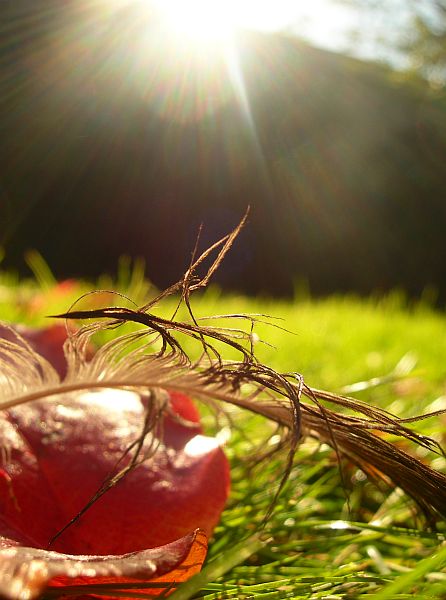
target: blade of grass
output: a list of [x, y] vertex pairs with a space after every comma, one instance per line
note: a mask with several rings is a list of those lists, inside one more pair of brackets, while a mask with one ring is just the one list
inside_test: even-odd
[[371, 597], [371, 600], [392, 600], [399, 592], [409, 592], [411, 587], [415, 583], [426, 575], [432, 572], [440, 569], [446, 565], [446, 545], [443, 545], [440, 551], [423, 560], [411, 571], [400, 576], [391, 583], [385, 587], [379, 592]]
[[27, 264], [41, 288], [45, 290], [55, 286], [57, 282], [49, 266], [41, 254], [36, 250], [29, 250], [25, 255], [25, 260]]

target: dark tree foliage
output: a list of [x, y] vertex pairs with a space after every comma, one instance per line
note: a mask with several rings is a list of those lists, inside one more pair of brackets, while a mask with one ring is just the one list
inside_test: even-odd
[[420, 79], [404, 80], [390, 69], [315, 49], [287, 36], [246, 34], [238, 41], [239, 74], [244, 87], [242, 95], [222, 60], [200, 70], [167, 50], [161, 25], [153, 15], [136, 19], [131, 7], [117, 16], [106, 12], [101, 20], [91, 6], [112, 6], [104, 0], [59, 2], [55, 0], [2, 0], [0, 16], [0, 244], [5, 247], [5, 266], [24, 269], [23, 254], [28, 248], [38, 248], [58, 277], [91, 276], [115, 269], [120, 254], [145, 257], [148, 274], [159, 287], [175, 281], [189, 263], [199, 225], [203, 221], [202, 247], [232, 227], [251, 204], [249, 223], [218, 275], [220, 283], [251, 293], [291, 294], [297, 282], [306, 279], [315, 293], [352, 290], [362, 293], [401, 287], [418, 296], [427, 285], [434, 285], [446, 298], [446, 265], [443, 258], [446, 217], [443, 158], [446, 150], [445, 105], [443, 96]]

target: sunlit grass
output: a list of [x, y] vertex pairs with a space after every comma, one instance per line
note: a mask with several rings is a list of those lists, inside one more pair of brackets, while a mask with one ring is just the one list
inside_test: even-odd
[[[232, 466], [232, 492], [227, 508], [211, 542], [207, 564], [199, 577], [180, 587], [172, 598], [260, 598], [264, 600], [280, 598], [311, 599], [372, 598], [376, 600], [414, 598], [444, 598], [446, 593], [446, 552], [444, 548], [445, 525], [439, 524], [437, 532], [429, 531], [421, 518], [415, 515], [412, 504], [399, 492], [380, 491], [355, 468], [349, 465], [338, 466], [334, 451], [309, 439], [298, 448], [292, 474], [267, 524], [262, 523], [284, 469], [284, 457], [276, 456], [259, 465], [251, 461], [259, 444], [267, 451], [266, 441], [275, 433], [272, 426], [255, 417], [234, 413], [235, 428], [226, 449]], [[278, 370], [300, 372], [311, 386], [337, 391], [358, 382], [364, 382], [357, 397], [378, 404], [404, 416], [446, 407], [445, 396], [446, 316], [426, 304], [407, 302], [403, 295], [396, 292], [384, 298], [366, 299], [345, 296], [318, 300], [302, 295], [293, 300], [251, 299], [238, 295], [227, 295], [212, 287], [192, 302], [196, 317], [227, 313], [262, 313], [283, 319], [270, 321], [294, 333], [260, 323], [256, 329], [258, 336], [276, 348], [258, 343], [256, 349], [260, 359]], [[142, 265], [133, 270], [123, 261], [117, 278], [103, 278], [97, 285], [75, 282], [70, 286], [56, 286], [41, 272], [39, 281], [23, 282], [11, 275], [3, 274], [0, 279], [0, 315], [2, 319], [43, 325], [46, 315], [64, 311], [80, 296], [97, 287], [117, 290], [141, 304], [156, 292], [144, 281]], [[446, 421], [436, 418], [420, 422], [415, 429], [443, 442]], [[98, 301], [110, 302], [113, 296], [88, 296], [81, 302]], [[170, 300], [161, 311], [169, 317], [174, 310], [175, 302]], [[435, 467], [444, 469], [444, 459], [437, 457]], [[205, 425], [213, 427], [213, 420], [205, 416]], [[116, 303], [126, 302], [120, 297], [114, 297]]]

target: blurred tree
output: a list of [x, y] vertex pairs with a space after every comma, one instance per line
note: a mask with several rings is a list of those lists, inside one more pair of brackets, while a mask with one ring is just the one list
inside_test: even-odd
[[[420, 74], [427, 79], [436, 87], [442, 87], [446, 85], [446, 0], [394, 0], [390, 2], [386, 0], [336, 0], [342, 4], [347, 4], [364, 16], [357, 31], [353, 32], [352, 38], [353, 44], [358, 45], [365, 36], [369, 38], [373, 35], [375, 44], [384, 46], [388, 52], [387, 56], [390, 62], [403, 64], [408, 72]], [[375, 26], [364, 28], [363, 24], [366, 19], [374, 19]]]
[[446, 0], [426, 0], [422, 2], [418, 1], [417, 3], [413, 2], [413, 28], [405, 40], [402, 40], [401, 49], [406, 51], [411, 63], [412, 67], [419, 71], [429, 79], [433, 84], [445, 85], [446, 81]]

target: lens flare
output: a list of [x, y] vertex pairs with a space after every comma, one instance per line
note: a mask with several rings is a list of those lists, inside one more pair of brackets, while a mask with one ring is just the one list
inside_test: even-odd
[[227, 41], [232, 35], [237, 27], [237, 21], [235, 17], [233, 2], [228, 2], [205, 0], [159, 0], [155, 4], [162, 15], [175, 34], [189, 42], [203, 44], [221, 43]]
[[298, 11], [294, 0], [277, 0], [273, 2], [269, 0], [154, 0], [154, 5], [177, 36], [194, 44], [208, 45], [224, 43], [233, 36], [238, 29], [277, 30], [286, 26]]

